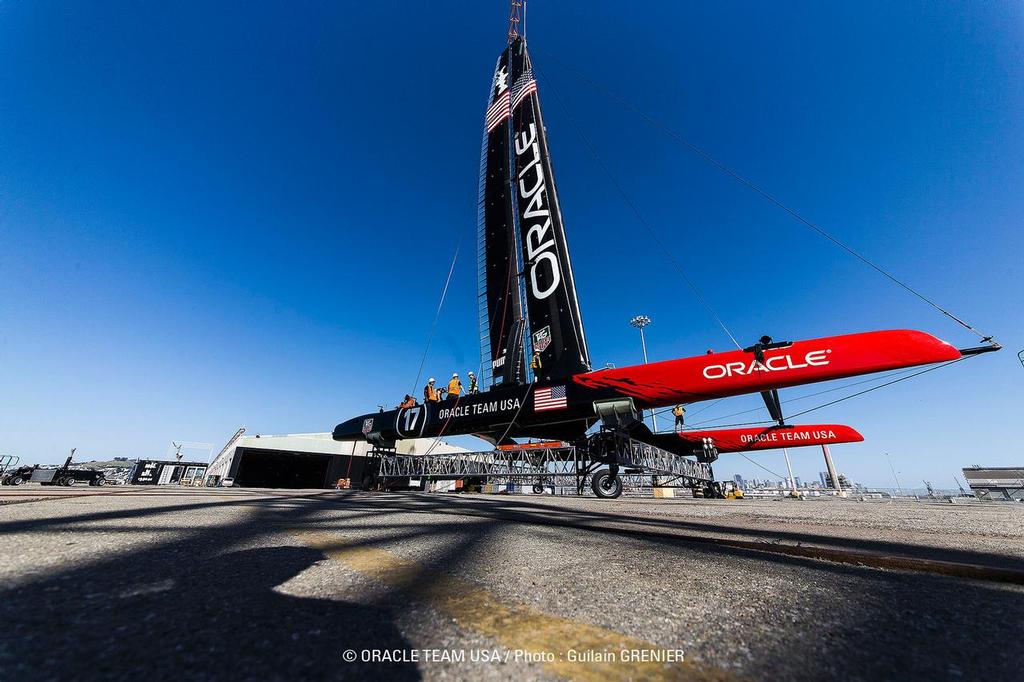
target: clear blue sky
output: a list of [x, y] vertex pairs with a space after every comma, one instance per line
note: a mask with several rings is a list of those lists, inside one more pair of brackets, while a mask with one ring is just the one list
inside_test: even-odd
[[[477, 178], [482, 114], [494, 60], [504, 41], [506, 2], [304, 3], [0, 2], [0, 452], [55, 463], [74, 445], [82, 458], [163, 455], [171, 439], [222, 443], [240, 424], [262, 433], [327, 431], [339, 420], [398, 400], [412, 385], [452, 252], [461, 239], [462, 254], [427, 364], [428, 373], [466, 372], [478, 363], [474, 259]], [[657, 117], [1007, 345], [1008, 349], [816, 412], [813, 420], [851, 423], [866, 435], [866, 443], [834, 448], [841, 471], [872, 485], [891, 480], [881, 452], [892, 452], [906, 486], [928, 477], [944, 488], [963, 464], [1024, 464], [1019, 436], [1024, 372], [1015, 355], [1024, 345], [1021, 220], [1024, 215], [1024, 10], [1019, 3], [639, 3], [533, 1], [527, 35], [543, 76], [541, 90], [591, 353], [597, 365], [639, 363], [639, 342], [628, 318], [648, 314], [651, 358], [666, 359], [730, 345], [613, 189], [551, 92], [553, 88], [633, 199], [740, 339], [795, 338], [886, 328], [920, 328], [962, 346], [972, 337], [682, 148], [574, 75], [575, 68]], [[759, 405], [757, 397], [722, 401], [695, 418], [710, 419]], [[821, 467], [818, 450], [793, 451], [797, 474], [812, 478]], [[717, 474], [759, 476], [763, 471], [735, 456], [719, 464]], [[783, 468], [780, 452], [753, 457], [776, 472]], [[824, 387], [787, 390], [792, 398]]]

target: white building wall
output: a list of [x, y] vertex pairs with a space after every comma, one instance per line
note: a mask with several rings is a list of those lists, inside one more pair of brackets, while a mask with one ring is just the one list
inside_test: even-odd
[[[261, 449], [337, 455], [365, 456], [371, 447], [367, 442], [342, 442], [333, 440], [331, 433], [307, 433], [305, 434], [263, 435], [242, 436], [230, 447], [225, 450], [212, 462], [207, 471], [207, 477], [216, 476], [223, 478], [229, 476], [236, 453], [238, 448]], [[446, 441], [430, 438], [397, 441], [396, 450], [399, 454], [423, 454], [429, 451], [433, 454], [447, 454], [467, 451], [466, 449], [451, 444]]]

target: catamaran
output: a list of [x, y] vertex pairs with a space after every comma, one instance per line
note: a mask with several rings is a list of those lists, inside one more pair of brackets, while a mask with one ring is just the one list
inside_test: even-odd
[[[951, 361], [999, 347], [994, 343], [962, 350], [927, 333], [913, 330], [873, 331], [795, 341], [775, 341], [766, 337], [744, 349], [616, 368], [592, 369], [546, 135], [538, 89], [525, 37], [518, 33], [516, 12], [521, 3], [514, 2], [508, 44], [496, 61], [484, 119], [479, 196], [478, 232], [483, 391], [355, 417], [337, 425], [332, 436], [341, 441], [363, 440], [390, 449], [397, 440], [471, 434], [504, 448], [523, 438], [563, 441], [577, 446], [595, 462], [593, 489], [602, 497], [619, 495], [618, 464], [630, 462], [627, 453], [615, 450], [640, 443], [676, 455], [710, 463], [719, 453], [856, 442], [864, 438], [855, 428], [837, 424], [788, 424], [777, 391], [789, 387]], [[642, 411], [759, 392], [772, 419], [771, 424], [735, 428], [653, 432], [644, 422]]]

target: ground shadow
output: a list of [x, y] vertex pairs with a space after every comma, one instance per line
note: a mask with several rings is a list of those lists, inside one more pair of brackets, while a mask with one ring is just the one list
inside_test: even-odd
[[344, 662], [344, 650], [392, 649], [407, 650], [411, 647], [395, 626], [393, 613], [378, 606], [288, 595], [275, 588], [325, 558], [318, 550], [291, 546], [259, 548], [204, 556], [201, 544], [189, 547], [176, 543], [90, 566], [59, 573], [24, 588], [0, 592], [0, 620], [5, 624], [0, 635], [0, 677], [11, 680], [96, 679], [365, 679], [382, 675], [398, 680], [420, 679], [415, 664]]

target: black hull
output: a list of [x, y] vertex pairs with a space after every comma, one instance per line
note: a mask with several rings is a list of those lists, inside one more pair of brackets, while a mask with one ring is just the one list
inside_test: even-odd
[[[617, 396], [615, 391], [590, 389], [571, 382], [556, 384], [533, 384], [496, 387], [489, 391], [411, 407], [367, 414], [342, 422], [333, 431], [334, 440], [361, 440], [384, 443], [405, 439], [460, 435], [475, 435], [495, 443], [514, 437], [552, 438], [569, 441], [582, 437], [595, 422], [594, 400]], [[537, 400], [537, 396], [553, 389], [555, 398]], [[564, 392], [564, 406], [561, 405], [559, 388]]]

